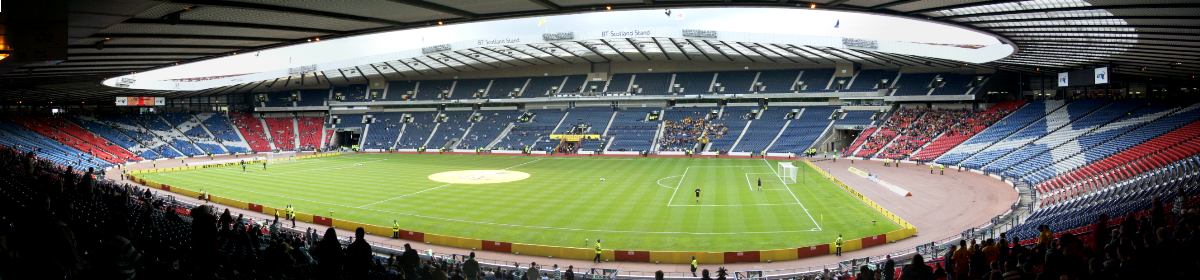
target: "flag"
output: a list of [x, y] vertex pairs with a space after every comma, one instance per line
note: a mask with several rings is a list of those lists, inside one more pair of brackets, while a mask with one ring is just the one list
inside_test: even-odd
[[835, 24], [834, 28], [839, 28], [840, 24], [840, 18]]
[[541, 26], [546, 23], [547, 19], [545, 18], [543, 18], [538, 24], [538, 26]]

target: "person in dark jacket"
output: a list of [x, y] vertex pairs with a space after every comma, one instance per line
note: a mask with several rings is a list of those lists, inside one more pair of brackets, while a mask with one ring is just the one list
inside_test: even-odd
[[416, 275], [416, 269], [419, 265], [420, 261], [420, 258], [416, 250], [412, 249], [410, 244], [406, 243], [404, 246], [405, 250], [402, 254], [400, 259], [405, 273], [405, 275]]
[[925, 263], [922, 256], [919, 254], [915, 254], [909, 266], [905, 267], [902, 271], [900, 280], [916, 280], [933, 279], [932, 271]]
[[372, 258], [371, 247], [365, 240], [365, 232], [364, 228], [358, 227], [355, 232], [355, 240], [345, 249], [344, 270], [348, 275], [355, 276], [365, 275], [371, 267]]
[[315, 252], [318, 259], [317, 274], [324, 279], [339, 278], [342, 270], [342, 264], [343, 252], [340, 244], [337, 239], [335, 229], [329, 228], [325, 233], [323, 239], [316, 244]]
[[885, 280], [894, 280], [895, 272], [895, 263], [889, 255], [887, 255], [885, 264], [884, 264], [882, 273]]

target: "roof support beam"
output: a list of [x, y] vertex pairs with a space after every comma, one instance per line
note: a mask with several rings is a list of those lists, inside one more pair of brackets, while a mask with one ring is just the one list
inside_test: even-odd
[[278, 42], [288, 42], [297, 41], [293, 39], [277, 38], [251, 37], [241, 36], [225, 36], [203, 35], [175, 34], [140, 34], [118, 33], [102, 34], [104, 33], [97, 33], [88, 37], [93, 38], [153, 38], [176, 39], [192, 39], [215, 40], [228, 40], [251, 41]]
[[480, 69], [464, 62], [460, 60], [455, 58], [448, 55], [444, 52], [440, 53], [438, 54], [440, 54], [446, 58], [449, 59], [453, 60], [463, 65], [471, 68], [477, 71], [482, 69]]
[[[500, 68], [496, 66], [483, 61], [475, 58], [468, 54], [464, 54], [459, 52], [458, 50], [454, 50], [453, 52], [462, 56], [493, 68]], [[516, 65], [508, 64], [511, 66], [515, 66]]]
[[541, 58], [525, 52], [521, 50], [508, 45], [504, 45], [503, 47], [507, 48], [514, 51], [518, 52], [527, 56], [532, 57], [543, 62], [550, 64], [556, 64], [554, 63]]
[[978, 6], [982, 4], [997, 4], [1027, 1], [1025, 0], [1005, 0], [1001, 1], [993, 1], [986, 3], [980, 3], [976, 2], [945, 6], [923, 9], [910, 11], [904, 13], [910, 15], [916, 15], [931, 12], [945, 10], [950, 10], [967, 7]]
[[632, 61], [629, 57], [624, 55], [621, 51], [607, 41], [603, 39], [599, 39], [602, 43], [610, 48], [619, 55], [626, 59], [628, 61]]
[[[754, 43], [755, 46], [759, 47], [768, 51], [793, 63], [800, 63], [791, 58], [779, 53], [771, 48], [758, 43]], [[761, 53], [758, 54], [765, 57], [767, 57]], [[758, 53], [757, 49], [755, 52]]]
[[561, 46], [556, 43], [547, 43], [549, 44], [560, 49], [574, 57], [584, 60], [590, 63], [595, 62], [583, 57], [576, 54], [572, 52], [566, 48]]
[[606, 61], [610, 62], [613, 61], [609, 58], [601, 54], [597, 51], [579, 41], [573, 41], [577, 44], [581, 46], [596, 55], [602, 58]]
[[[717, 46], [706, 40], [698, 40], [702, 42], [703, 42], [715, 50], [728, 60], [731, 61], [737, 61], [730, 57], [722, 50]], [[690, 41], [694, 46], [695, 42], [693, 40], [689, 39], [689, 43]], [[747, 57], [747, 59], [753, 61], [753, 60]], [[701, 49], [698, 46], [697, 49]]]
[[815, 60], [811, 59], [807, 57], [802, 54], [798, 53], [791, 49], [791, 47], [787, 46], [782, 46], [775, 44], [769, 44], [774, 47], [792, 54], [797, 56], [798, 57], [809, 61], [815, 64], [821, 64]]
[[645, 52], [630, 38], [626, 38], [625, 40], [636, 50], [647, 60], [651, 60]]
[[479, 15], [458, 9], [438, 4], [419, 0], [387, 0], [389, 1], [435, 11], [454, 15], [465, 18], [472, 19], [479, 17]]
[[[244, 28], [273, 30], [332, 34], [339, 34], [343, 33], [342, 31], [325, 29], [311, 28], [290, 26], [258, 24], [214, 21], [186, 20], [181, 20], [176, 24], [181, 25], [192, 25], [218, 27]], [[150, 24], [169, 25], [167, 22], [157, 19], [129, 18], [120, 24]]]
[[650, 38], [663, 54], [666, 58], [668, 61], [673, 60], [670, 56], [662, 46], [662, 44], [658, 41], [656, 37], [652, 37]]
[[[692, 39], [685, 39], [688, 45], [692, 46], [694, 48], [699, 52], [707, 59], [711, 61], [713, 61], [711, 57], [705, 52], [700, 48], [695, 45], [691, 40]], [[678, 47], [684, 43], [680, 43], [676, 42], [674, 38], [669, 39], [674, 43], [676, 43], [676, 45], [680, 50], [682, 52], [686, 55], [687, 55], [685, 51], [680, 47]], [[689, 55], [689, 60], [691, 60], [690, 57]]]
[[562, 9], [562, 7], [548, 0], [529, 0], [529, 1], [544, 7], [547, 9], [557, 11]]
[[[461, 70], [456, 68], [449, 65], [445, 63], [440, 59], [435, 58], [431, 56], [425, 56], [428, 58], [446, 67], [454, 70], [457, 72], [464, 72]], [[428, 65], [428, 63], [425, 64]]]
[[404, 22], [368, 17], [317, 10], [313, 10], [300, 8], [235, 1], [201, 0], [171, 0], [169, 2], [202, 6], [210, 6], [247, 9], [307, 15], [330, 18], [382, 24], [400, 26], [405, 24]]
[[[486, 53], [479, 51], [475, 51], [480, 55], [482, 55], [499, 62], [507, 64], [514, 67], [519, 66], [504, 60], [497, 58]], [[517, 59], [520, 61], [534, 65], [533, 63], [530, 63], [526, 61], [521, 60]], [[480, 48], [483, 49], [490, 50], [490, 51], [494, 52], [496, 51], [485, 48]], [[510, 58], [512, 58], [511, 55]]]
[[558, 56], [546, 51], [546, 50], [537, 47], [529, 44], [524, 45], [528, 47], [539, 51], [540, 52], [553, 57], [566, 63], [571, 63], [571, 62]]
[[521, 59], [506, 53], [507, 52], [501, 52], [494, 49], [492, 49], [484, 47], [485, 48], [482, 48], [501, 55], [506, 56], [514, 60], [515, 60], [527, 63], [530, 65], [537, 65], [536, 63], [530, 62], [523, 59]]
[[1096, 10], [1100, 9], [1107, 10], [1134, 9], [1155, 9], [1178, 8], [1195, 8], [1200, 7], [1200, 3], [1186, 3], [1184, 4], [1144, 4], [1122, 5], [1108, 5], [1088, 6], [1076, 7], [1054, 8], [1032, 9], [996, 12], [969, 14], [938, 17], [935, 17], [939, 19], [954, 19], [972, 17], [991, 16], [1015, 14], [1051, 12], [1086, 10]]
[[991, 20], [977, 21], [966, 21], [961, 23], [978, 24], [1003, 23], [1012, 22], [1036, 21], [1057, 20], [1095, 20], [1118, 19], [1200, 19], [1200, 16], [1097, 16], [1093, 17], [1073, 17], [1051, 18], [1038, 18], [1016, 19]]
[[[745, 48], [746, 48], [760, 56], [772, 62], [777, 62], [775, 63], [779, 62], [765, 55], [757, 50], [756, 50], [754, 46], [748, 46], [744, 43], [740, 42], [735, 42]], [[740, 51], [737, 52], [741, 53]], [[735, 51], [737, 51], [736, 48]]]
[[[403, 74], [401, 70], [395, 67], [394, 65], [390, 64], [390, 61], [385, 61], [384, 64], [388, 66], [390, 68], [397, 74], [398, 74], [402, 77], [407, 77], [407, 76]], [[314, 76], [316, 76], [315, 74], [314, 72]], [[381, 74], [382, 76], [382, 71]], [[319, 83], [319, 78], [318, 81]]]

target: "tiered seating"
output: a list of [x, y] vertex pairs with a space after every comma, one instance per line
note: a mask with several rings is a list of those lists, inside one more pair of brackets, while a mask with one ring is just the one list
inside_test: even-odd
[[76, 150], [84, 152], [107, 163], [114, 163], [125, 162], [115, 156], [86, 142], [65, 133], [52, 126], [46, 124], [32, 117], [13, 117], [12, 121], [19, 124], [27, 129], [31, 130], [46, 137], [59, 142]]
[[1069, 187], [1094, 179], [1104, 182], [1111, 182], [1128, 178], [1135, 174], [1141, 173], [1178, 159], [1196, 154], [1197, 150], [1195, 144], [1191, 143], [1200, 133], [1200, 123], [1194, 123], [1200, 116], [1200, 110], [1195, 110], [1200, 106], [1194, 105], [1185, 110], [1153, 122], [1139, 129], [1131, 131], [1105, 144], [1091, 149], [1101, 153], [1108, 150], [1112, 156], [1086, 164], [1046, 183], [1038, 185], [1039, 190], [1048, 191]]
[[973, 87], [970, 86], [971, 82], [979, 76], [982, 75], [966, 74], [942, 74], [939, 76], [943, 78], [944, 85], [935, 89], [931, 95], [957, 95], [970, 94], [969, 90], [973, 91]]
[[710, 142], [709, 151], [728, 151], [736, 141], [749, 121], [751, 111], [757, 107], [726, 107], [719, 119], [713, 119], [711, 123], [723, 125], [727, 127], [724, 134], [719, 137], [710, 137]]
[[953, 128], [962, 126], [965, 120], [979, 114], [979, 110], [957, 109], [941, 109], [937, 110], [925, 110], [924, 116], [914, 123], [902, 131], [902, 135], [876, 156], [880, 158], [897, 159], [906, 159], [916, 151], [940, 135], [950, 132]]
[[38, 120], [78, 139], [85, 143], [103, 150], [120, 161], [136, 161], [141, 160], [141, 158], [127, 150], [107, 140], [102, 138], [96, 134], [76, 125], [64, 118], [37, 118]]
[[182, 152], [184, 156], [191, 156], [204, 155], [205, 153], [190, 142], [187, 137], [175, 129], [156, 114], [142, 114], [140, 115], [128, 116], [133, 120], [145, 128], [151, 133], [158, 138], [168, 142], [170, 146], [175, 148], [177, 151]]
[[[637, 73], [633, 83], [641, 88], [641, 95], [658, 95], [669, 94], [668, 91], [671, 75], [666, 73]], [[634, 90], [635, 94], [638, 90]]]
[[[432, 131], [436, 124], [435, 119], [439, 112], [434, 111], [432, 112], [410, 112], [412, 118], [412, 122], [405, 125], [403, 134], [399, 143], [397, 143], [397, 148], [404, 149], [415, 149], [424, 145], [428, 140]], [[431, 141], [430, 145], [435, 145]], [[432, 148], [436, 151], [436, 146]]]
[[194, 116], [200, 120], [205, 127], [213, 134], [214, 140], [222, 144], [231, 153], [247, 153], [252, 151], [249, 145], [239, 137], [237, 131], [235, 131], [229, 120], [224, 114], [204, 113], [198, 113]]
[[[402, 118], [404, 113], [389, 112], [387, 113], [372, 113], [371, 115], [375, 118], [374, 122], [369, 124], [369, 129], [360, 141], [360, 146], [364, 149], [377, 149], [386, 150], [392, 147], [395, 143], [403, 128]], [[320, 144], [320, 138], [313, 138], [316, 142], [315, 146]], [[343, 120], [344, 122], [353, 120]], [[319, 130], [317, 136], [319, 137]]]
[[[419, 90], [415, 92], [416, 96], [416, 100], [439, 100], [438, 96], [442, 93], [443, 90], [450, 90], [454, 80], [421, 80], [419, 86]], [[461, 96], [455, 96], [453, 94], [451, 98], [464, 98]]]
[[[560, 93], [589, 91], [591, 85], [597, 85], [597, 91], [603, 91], [603, 83], [597, 83], [593, 84], [588, 81], [586, 75], [567, 75], [566, 78], [566, 82], [563, 88], [560, 89]], [[559, 83], [563, 80], [558, 80]]]
[[936, 160], [936, 163], [950, 165], [955, 165], [974, 154], [982, 150], [993, 143], [1011, 135], [1014, 132], [1040, 119], [1044, 116], [1056, 110], [1064, 104], [1062, 101], [1052, 100], [1040, 100], [1031, 102], [1027, 105], [1018, 110], [984, 130], [974, 137], [951, 149]]
[[[290, 99], [292, 93], [294, 93], [290, 91], [285, 92], [274, 92], [264, 93], [267, 95], [266, 102], [262, 102], [261, 104], [264, 104], [264, 107], [292, 107], [293, 103]], [[258, 101], [256, 104], [260, 104]]]
[[271, 138], [277, 149], [285, 151], [293, 151], [296, 149], [295, 136], [296, 138], [295, 128], [293, 122], [293, 118], [263, 118], [266, 122]]
[[1195, 157], [1190, 157], [1109, 186], [1101, 190], [1063, 200], [1047, 199], [1048, 205], [1032, 212], [1025, 222], [1008, 231], [1007, 235], [1023, 240], [1022, 244], [1033, 243], [1038, 234], [1037, 226], [1046, 225], [1056, 231], [1071, 231], [1078, 233], [1090, 231], [1101, 214], [1110, 217], [1107, 227], [1133, 222], [1133, 230], [1137, 230], [1138, 221], [1126, 221], [1127, 217], [1141, 219], [1147, 216], [1149, 210], [1154, 206], [1150, 198], [1158, 197], [1165, 209], [1173, 209], [1173, 202], [1178, 194], [1177, 190], [1182, 189], [1185, 196], [1184, 202], [1195, 206], [1196, 196], [1200, 194], [1200, 185], [1196, 184], [1198, 178], [1196, 166], [1200, 163]]
[[459, 79], [455, 85], [452, 97], [459, 99], [466, 99], [473, 98], [477, 92], [481, 90], [486, 93], [488, 86], [492, 79]]
[[1121, 100], [1113, 103], [1052, 133], [1025, 146], [1019, 148], [1008, 155], [998, 159], [989, 166], [993, 167], [998, 170], [1003, 170], [1003, 175], [1019, 177], [1034, 171], [1035, 168], [1041, 167], [1054, 161], [1054, 155], [1059, 155], [1059, 160], [1079, 151], [1079, 145], [1062, 145], [1076, 138], [1118, 118], [1126, 115], [1142, 106], [1143, 102], [1131, 100]]
[[262, 126], [259, 120], [251, 117], [248, 113], [232, 113], [232, 124], [237, 127], [245, 138], [246, 142], [254, 152], [266, 152], [271, 151], [271, 149], [265, 135], [265, 131]]
[[867, 91], [874, 91], [879, 90], [878, 83], [885, 79], [889, 80], [889, 84], [892, 84], [899, 71], [897, 70], [861, 70], [854, 79], [854, 83], [847, 89], [841, 91], [852, 91], [856, 92]]
[[311, 89], [309, 90], [300, 90], [300, 100], [296, 102], [296, 106], [325, 106], [325, 102], [329, 97], [329, 89]]
[[698, 107], [687, 108], [677, 107], [668, 109], [663, 112], [664, 128], [663, 134], [660, 140], [660, 151], [682, 151], [692, 149], [699, 141], [700, 136], [710, 129], [711, 124], [708, 123], [707, 116], [711, 111], [717, 109], [712, 107]]
[[227, 153], [216, 140], [205, 129], [201, 124], [199, 120], [192, 117], [191, 113], [163, 113], [162, 116], [165, 119], [179, 131], [181, 131], [206, 153], [217, 154]]
[[867, 136], [866, 141], [862, 144], [860, 149], [853, 155], [857, 157], [870, 157], [877, 153], [881, 149], [895, 138], [898, 134], [897, 132], [886, 127], [881, 129], [874, 135]]
[[469, 118], [473, 113], [473, 111], [447, 111], [442, 113], [447, 117], [440, 125], [431, 137], [432, 140], [428, 142], [428, 146], [432, 148], [438, 148], [442, 147], [452, 140], [456, 140], [461, 138], [470, 126]]
[[[632, 74], [619, 73], [612, 75], [608, 83], [607, 92], [623, 92], [628, 90], [632, 90], [629, 86], [632, 78]], [[604, 88], [601, 85], [600, 88]]]
[[92, 116], [73, 116], [76, 123], [86, 130], [93, 132], [106, 139], [144, 159], [150, 160], [163, 157], [152, 149], [142, 145], [140, 141], [122, 132], [124, 130], [119, 128], [120, 124], [104, 121]]
[[[529, 81], [529, 85], [522, 94], [521, 97], [529, 98], [547, 96], [552, 87], [560, 87], [563, 80], [563, 76], [543, 76], [541, 77], [534, 77]], [[600, 89], [602, 89], [602, 83]]]
[[494, 79], [490, 88], [487, 93], [488, 98], [504, 98], [509, 97], [509, 94], [515, 89], [519, 90], [525, 86], [525, 84], [530, 78], [501, 78], [497, 79]]
[[[801, 70], [768, 70], [759, 72], [758, 82], [765, 86], [765, 90], [761, 91], [763, 93], [784, 93], [791, 92], [797, 77]], [[821, 81], [819, 88], [824, 88], [826, 83], [833, 73], [833, 69], [825, 69], [821, 70], [815, 69], [804, 69], [804, 76], [801, 80], [811, 79], [813, 81]], [[727, 93], [744, 93], [751, 92], [749, 84], [745, 87], [738, 85], [737, 89], [725, 84]], [[809, 90], [815, 89], [819, 87], [809, 86]]]
[[[1069, 153], [1064, 155], [1054, 155], [1055, 158], [1064, 158], [1053, 163], [1045, 163], [1045, 167], [1024, 176], [1020, 180], [1031, 183], [1040, 183], [1069, 171], [1099, 160], [1156, 136], [1166, 131], [1160, 124], [1173, 122], [1188, 121], [1188, 115], [1171, 115], [1178, 107], [1160, 103], [1147, 106], [1126, 115], [1106, 125], [1089, 132], [1069, 142], [1067, 148], [1077, 145], [1080, 152]], [[1185, 109], [1179, 113], [1185, 113], [1194, 109]]]
[[870, 118], [879, 112], [875, 111], [865, 111], [857, 110], [855, 111], [846, 111], [843, 117], [835, 120], [835, 125], [867, 125], [874, 121]]
[[824, 131], [833, 120], [829, 118], [838, 107], [833, 106], [810, 106], [805, 108], [799, 119], [792, 121], [784, 131], [779, 140], [770, 148], [770, 152], [789, 152], [797, 154], [801, 154], [811, 146]]
[[1081, 100], [1070, 103], [1062, 109], [1051, 112], [1042, 119], [1035, 122], [1023, 129], [1014, 133], [1006, 138], [981, 151], [973, 157], [963, 162], [961, 165], [972, 168], [981, 168], [988, 171], [995, 172], [1003, 171], [1003, 167], [988, 165], [1019, 147], [1026, 145], [1050, 132], [1057, 130], [1109, 103], [1108, 99], [1092, 99], [1090, 100]]
[[415, 94], [409, 94], [408, 91], [413, 91], [416, 86], [417, 82], [413, 81], [389, 81], [387, 87], [388, 93], [381, 99], [388, 101], [394, 101], [415, 100]]
[[758, 72], [752, 71], [729, 71], [725, 72], [717, 72], [717, 83], [720, 83], [725, 89], [723, 93], [735, 94], [748, 93], [751, 85], [755, 77]]
[[936, 73], [902, 73], [898, 81], [895, 82], [894, 88], [897, 88], [893, 95], [897, 96], [914, 95], [928, 95], [930, 89], [929, 85], [933, 82], [937, 75]]
[[609, 108], [579, 108], [570, 110], [567, 118], [558, 129], [555, 133], [568, 133], [572, 131], [572, 128], [578, 125], [587, 125], [591, 126], [590, 132], [598, 134], [603, 133], [614, 113], [613, 109]]
[[[103, 120], [108, 124], [122, 131], [123, 133], [136, 140], [143, 145], [153, 150], [158, 154], [166, 158], [182, 157], [184, 155], [174, 149], [161, 139], [155, 136], [152, 132], [141, 126], [136, 122], [122, 115], [107, 115]], [[144, 159], [147, 156], [143, 155]]]
[[[684, 94], [710, 94], [709, 89], [713, 80], [713, 72], [684, 72], [682, 73], [676, 73], [675, 76], [674, 84], [679, 84], [684, 90]], [[668, 85], [670, 90], [674, 90], [673, 85]]]
[[23, 152], [36, 152], [36, 155], [62, 166], [72, 166], [79, 169], [98, 168], [110, 165], [103, 160], [61, 143], [38, 133], [29, 130], [7, 120], [0, 120], [0, 145], [16, 149]]
[[[804, 69], [799, 81], [804, 83], [803, 89], [797, 89], [801, 92], [824, 92], [835, 72], [833, 69]], [[790, 92], [787, 89], [793, 86], [793, 82], [795, 82], [795, 76], [790, 77], [790, 81], [787, 76], [778, 76], [775, 83], [779, 87], [779, 91], [772, 90], [772, 86], [769, 85], [760, 78], [760, 82], [768, 86], [767, 92]], [[764, 75], [771, 71], [763, 71]], [[789, 71], [781, 71], [780, 72], [786, 73]], [[787, 84], [782, 83], [787, 80]]]
[[862, 131], [855, 139], [850, 146], [845, 148], [844, 152], [842, 153], [842, 157], [848, 157], [852, 155], [862, 144], [866, 143], [867, 139], [879, 129], [879, 127], [871, 127]]
[[934, 159], [993, 124], [1021, 106], [1025, 104], [1025, 101], [1008, 101], [996, 105], [981, 113], [971, 115], [957, 125], [950, 128], [947, 132], [936, 138], [929, 144], [910, 157], [914, 160], [925, 160]]
[[776, 108], [763, 112], [759, 118], [751, 121], [741, 140], [732, 150], [740, 152], [752, 152], [756, 153], [764, 151], [781, 129], [787, 121], [784, 117], [789, 113], [792, 108]]
[[[608, 131], [608, 136], [612, 137], [612, 144], [605, 148], [609, 151], [647, 151], [651, 150], [654, 141], [654, 137], [658, 129], [659, 121], [648, 122], [644, 121], [650, 111], [661, 110], [663, 108], [629, 108], [617, 112]], [[573, 112], [568, 118], [575, 115]]]
[[503, 132], [505, 128], [519, 117], [522, 112], [518, 111], [480, 111], [482, 120], [475, 122], [472, 126], [470, 131], [457, 148], [468, 149], [481, 148], [486, 146]]
[[353, 102], [370, 101], [369, 97], [367, 94], [367, 89], [366, 85], [352, 85], [348, 86], [336, 87], [333, 90], [334, 96], [340, 93], [343, 97], [343, 101], [348, 102]]
[[319, 117], [300, 117], [296, 119], [299, 129], [298, 135], [300, 138], [300, 150], [310, 151], [319, 148], [321, 148], [322, 126], [324, 119]]

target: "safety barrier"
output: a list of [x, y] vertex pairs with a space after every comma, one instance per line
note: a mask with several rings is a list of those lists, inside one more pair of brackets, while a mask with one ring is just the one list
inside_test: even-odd
[[[797, 248], [732, 252], [690, 252], [602, 250], [601, 259], [608, 260], [636, 262], [674, 263], [689, 264], [694, 256], [700, 264], [717, 264], [747, 262], [759, 262], [792, 260], [834, 253], [837, 247], [832, 243]], [[589, 260], [595, 258], [595, 251], [590, 248], [574, 248], [492, 241], [455, 237], [400, 229], [399, 234], [400, 239], [437, 245], [467, 249], [559, 258]], [[842, 250], [844, 252], [880, 245], [913, 236], [916, 232], [916, 228], [863, 196], [806, 160], [807, 164], [827, 178], [903, 228], [887, 233], [859, 239], [844, 240]], [[362, 227], [368, 234], [392, 237], [392, 228], [383, 226], [371, 225], [296, 212], [296, 220], [345, 229]], [[233, 164], [214, 164], [212, 165], [144, 170], [135, 170], [127, 172], [129, 179], [147, 186], [177, 193], [191, 197], [198, 197], [200, 192], [173, 187], [133, 176], [137, 174], [229, 166]], [[244, 202], [217, 196], [209, 195], [211, 201], [229, 206], [272, 214], [285, 209]], [[323, 154], [299, 157], [299, 159], [339, 155], [340, 153]]]

